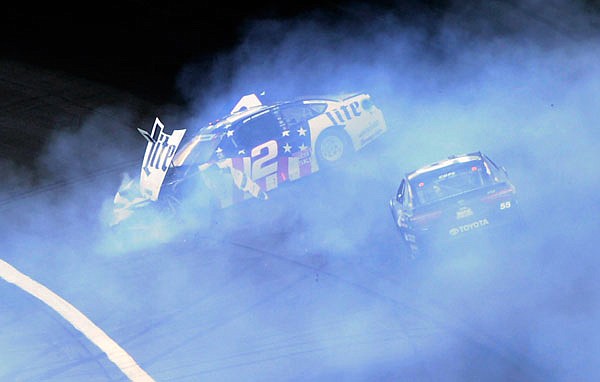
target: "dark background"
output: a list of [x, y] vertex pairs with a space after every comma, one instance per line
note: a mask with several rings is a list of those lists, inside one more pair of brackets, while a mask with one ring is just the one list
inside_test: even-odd
[[[282, 21], [313, 20], [353, 33], [371, 28], [381, 18], [391, 16], [400, 23], [419, 24], [421, 30], [434, 29], [452, 2], [443, 0], [417, 1], [352, 1], [341, 3], [331, 1], [247, 2], [236, 4], [229, 2], [176, 2], [125, 0], [98, 2], [43, 2], [21, 1], [3, 5], [0, 20], [0, 55], [3, 65], [0, 69], [0, 159], [37, 169], [42, 160], [38, 159], [51, 135], [59, 130], [73, 130], [78, 128], [89, 113], [106, 104], [124, 105], [134, 103], [131, 108], [154, 116], [161, 105], [188, 107], [190, 97], [182, 92], [178, 80], [187, 65], [207, 69], [207, 73], [214, 73], [215, 61], [242, 45], [254, 24], [272, 20]], [[204, 89], [203, 84], [194, 84], [193, 89]], [[258, 51], [254, 59], [260, 59]]]
[[0, 48], [5, 57], [52, 70], [57, 70], [126, 90], [151, 101], [160, 103], [178, 101], [175, 79], [183, 64], [194, 62], [209, 62], [214, 55], [229, 50], [238, 44], [248, 23], [260, 19], [273, 19], [282, 20], [298, 17], [319, 18], [335, 24], [340, 19], [348, 20], [355, 25], [371, 23], [370, 18], [388, 14], [414, 22], [420, 18], [425, 23], [438, 16], [449, 4], [445, 0], [420, 1], [383, 1], [367, 3], [371, 13], [357, 12], [362, 2], [304, 1], [280, 2], [275, 1], [234, 3], [228, 2], [170, 2], [126, 0], [115, 2], [56, 2], [40, 3], [27, 1], [9, 4], [3, 11]]

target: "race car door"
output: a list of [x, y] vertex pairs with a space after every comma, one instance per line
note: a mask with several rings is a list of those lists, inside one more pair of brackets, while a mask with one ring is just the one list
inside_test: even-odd
[[310, 174], [315, 171], [314, 161], [311, 154], [311, 134], [308, 120], [320, 113], [312, 106], [300, 102], [281, 106], [276, 112], [280, 119], [282, 128], [279, 140], [280, 149], [279, 166], [279, 181], [295, 180]]
[[[279, 119], [270, 109], [240, 122], [229, 131], [228, 135], [236, 151], [232, 162], [235, 169], [241, 170], [247, 179], [245, 181], [254, 183], [264, 192], [270, 191], [278, 186], [278, 157], [280, 153], [279, 140], [282, 134], [282, 127]], [[244, 195], [245, 199], [253, 195]]]
[[224, 151], [229, 152], [233, 169], [234, 177], [236, 170], [244, 174], [244, 179], [240, 182], [238, 187], [243, 193], [233, 197], [233, 202], [262, 194], [256, 191], [246, 192], [251, 189], [256, 190], [257, 188], [266, 193], [276, 188], [283, 182], [298, 179], [313, 172], [310, 145], [311, 140], [307, 116], [312, 116], [313, 112], [301, 104], [293, 104], [284, 109], [276, 108], [265, 111], [239, 122], [227, 130], [228, 143], [224, 142], [222, 146], [228, 148]]

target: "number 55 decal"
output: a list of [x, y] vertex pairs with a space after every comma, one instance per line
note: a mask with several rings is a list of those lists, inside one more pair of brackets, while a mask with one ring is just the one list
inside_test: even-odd
[[251, 151], [252, 164], [251, 173], [251, 179], [256, 180], [277, 172], [277, 161], [273, 161], [269, 163], [269, 161], [276, 159], [278, 154], [278, 146], [276, 140], [271, 140], [255, 147]]

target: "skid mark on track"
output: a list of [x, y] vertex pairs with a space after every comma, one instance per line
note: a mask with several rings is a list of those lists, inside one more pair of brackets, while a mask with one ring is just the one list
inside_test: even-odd
[[82, 313], [71, 304], [43, 285], [24, 274], [6, 262], [0, 259], [0, 277], [8, 282], [17, 286], [40, 300], [53, 309], [103, 351], [112, 362], [131, 380], [137, 382], [147, 382], [154, 381], [135, 361], [132, 357], [111, 338]]

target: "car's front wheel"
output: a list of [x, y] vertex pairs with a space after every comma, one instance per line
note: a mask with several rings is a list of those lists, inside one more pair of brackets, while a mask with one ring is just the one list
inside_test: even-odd
[[351, 140], [347, 133], [342, 128], [329, 128], [321, 133], [316, 143], [316, 154], [318, 162], [321, 167], [330, 167], [344, 162], [349, 159], [354, 152]]

